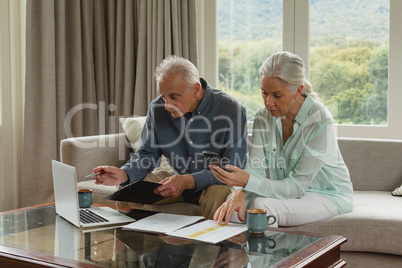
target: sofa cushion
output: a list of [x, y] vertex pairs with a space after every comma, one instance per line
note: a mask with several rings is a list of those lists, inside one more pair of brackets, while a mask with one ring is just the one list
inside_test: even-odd
[[93, 168], [102, 165], [108, 165], [120, 167], [126, 163], [129, 156], [129, 151], [126, 145], [126, 136], [122, 133], [116, 134], [100, 135], [79, 137], [63, 139], [60, 143], [60, 160], [64, 163], [75, 167], [77, 171], [77, 181], [81, 181], [86, 180], [85, 176], [92, 173]]
[[344, 251], [362, 251], [402, 255], [402, 246], [401, 242], [402, 232], [402, 197], [398, 197], [392, 196], [390, 192], [380, 191], [355, 191], [355, 202], [353, 212], [337, 216], [321, 221], [301, 226], [288, 228], [323, 234], [329, 234], [342, 235], [348, 239], [347, 243], [343, 244], [341, 249]]
[[402, 165], [400, 165], [402, 157], [402, 141], [390, 140], [358, 139], [354, 138], [339, 138], [338, 141], [339, 147], [345, 162], [349, 170], [354, 191], [393, 191], [396, 187], [402, 183]]

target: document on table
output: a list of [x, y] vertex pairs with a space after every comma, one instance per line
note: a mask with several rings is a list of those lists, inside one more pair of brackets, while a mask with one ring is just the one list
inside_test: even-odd
[[227, 239], [243, 232], [247, 230], [246, 224], [229, 223], [228, 225], [222, 224], [218, 224], [212, 220], [207, 220], [172, 232], [166, 232], [167, 235], [185, 238], [197, 240], [205, 242], [213, 243], [217, 243]]
[[180, 215], [164, 213], [157, 213], [157, 214], [150, 216], [126, 225], [123, 229], [135, 230], [149, 232], [156, 232], [163, 233], [170, 232], [174, 231], [178, 229], [194, 223], [205, 218], [201, 216], [192, 216]]

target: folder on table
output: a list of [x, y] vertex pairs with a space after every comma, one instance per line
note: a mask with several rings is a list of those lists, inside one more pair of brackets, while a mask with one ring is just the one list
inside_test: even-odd
[[163, 184], [145, 181], [137, 181], [120, 189], [112, 194], [104, 198], [106, 199], [118, 201], [122, 201], [135, 203], [146, 204], [153, 204], [165, 198], [160, 195], [154, 193], [154, 189]]

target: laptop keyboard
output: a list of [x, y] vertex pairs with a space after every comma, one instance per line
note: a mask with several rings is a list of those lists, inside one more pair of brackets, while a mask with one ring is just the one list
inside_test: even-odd
[[110, 221], [106, 219], [95, 213], [94, 212], [87, 209], [78, 210], [80, 211], [80, 221], [85, 224], [92, 223], [108, 222]]

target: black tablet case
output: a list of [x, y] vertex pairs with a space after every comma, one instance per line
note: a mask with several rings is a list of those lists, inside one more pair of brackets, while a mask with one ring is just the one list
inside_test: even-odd
[[154, 189], [163, 184], [155, 183], [146, 181], [137, 181], [120, 189], [112, 194], [104, 198], [110, 200], [130, 202], [134, 203], [147, 204], [153, 204], [165, 198], [160, 195], [154, 193]]

